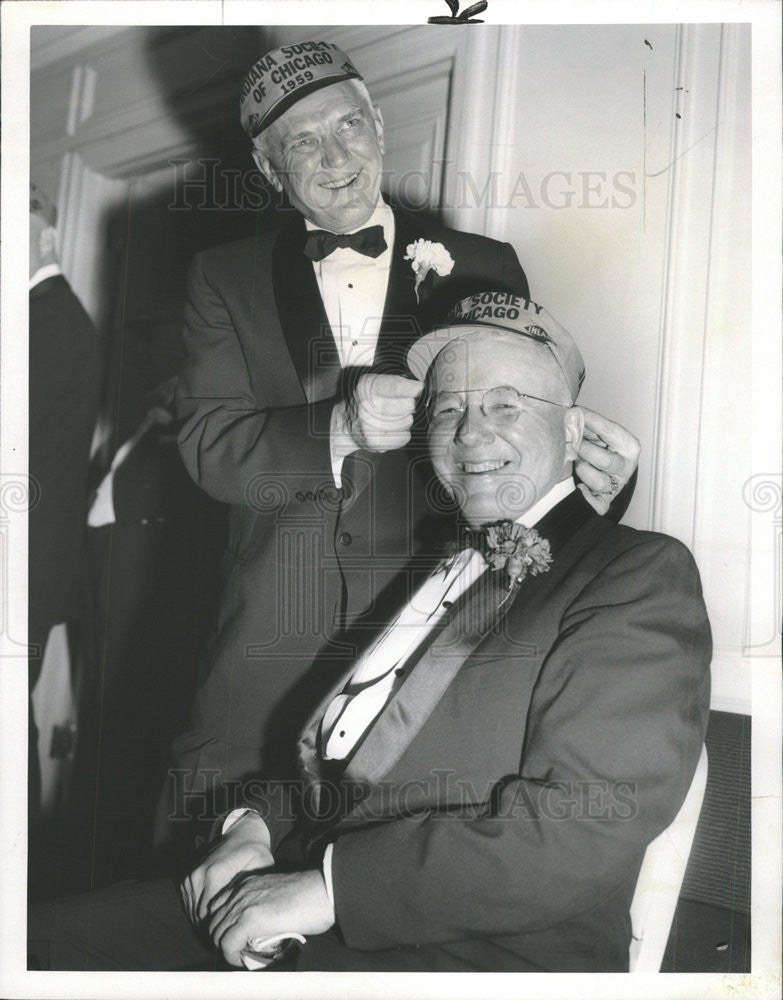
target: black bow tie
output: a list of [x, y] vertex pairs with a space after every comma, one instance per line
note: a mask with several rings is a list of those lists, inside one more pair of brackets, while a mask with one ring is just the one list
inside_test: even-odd
[[313, 261], [319, 261], [330, 255], [337, 248], [350, 248], [363, 255], [373, 258], [380, 256], [387, 248], [382, 225], [374, 225], [351, 234], [336, 234], [322, 230], [313, 230], [308, 232], [303, 249], [304, 254]]

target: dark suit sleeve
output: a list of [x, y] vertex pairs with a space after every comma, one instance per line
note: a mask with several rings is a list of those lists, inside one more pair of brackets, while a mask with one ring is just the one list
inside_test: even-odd
[[90, 446], [97, 416], [100, 394], [100, 352], [98, 335], [87, 313], [63, 277], [59, 274], [33, 289], [30, 296], [29, 337], [29, 474], [36, 487], [29, 520], [29, 619], [32, 625], [45, 629], [58, 622], [69, 620], [78, 613], [78, 581], [88, 503], [88, 473]]
[[515, 251], [511, 244], [506, 243], [502, 244], [502, 263], [501, 268], [502, 284], [514, 293], [526, 298], [530, 297], [528, 282]]
[[366, 950], [537, 931], [580, 914], [635, 877], [645, 846], [672, 821], [687, 791], [700, 753], [708, 713], [710, 634], [696, 568], [688, 550], [670, 538], [649, 538], [614, 559], [582, 592], [564, 614], [559, 635], [544, 662], [533, 693], [527, 720], [520, 718], [520, 731], [526, 725], [523, 759], [519, 775], [504, 782], [498, 800], [477, 818], [428, 812], [391, 821], [340, 836], [334, 844], [333, 875], [337, 920], [348, 946]]
[[[285, 474], [285, 485], [288, 490], [306, 489], [332, 482], [328, 432], [333, 401], [266, 409], [254, 395], [240, 338], [218, 288], [207, 273], [203, 255], [197, 256], [191, 267], [185, 313], [185, 340], [188, 357], [176, 394], [177, 415], [184, 420], [178, 441], [184, 463], [194, 481], [216, 499], [233, 503], [247, 503], [248, 492], [277, 473]], [[252, 334], [263, 339], [263, 317], [258, 318], [258, 330]]]
[[618, 524], [624, 515], [630, 503], [634, 493], [638, 476], [638, 467], [634, 471], [624, 487], [611, 503], [606, 516]]

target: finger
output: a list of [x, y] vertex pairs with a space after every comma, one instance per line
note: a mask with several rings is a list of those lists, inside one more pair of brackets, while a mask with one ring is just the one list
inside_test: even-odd
[[416, 407], [415, 400], [408, 397], [402, 398], [391, 398], [373, 397], [359, 401], [358, 412], [369, 414], [375, 417], [391, 415], [395, 416], [400, 415], [408, 417], [412, 417]]
[[200, 892], [197, 898], [195, 908], [198, 921], [204, 920], [208, 914], [210, 901], [218, 890], [220, 886], [214, 879], [210, 879], [208, 875], [204, 882]]
[[234, 900], [241, 888], [241, 882], [235, 879], [220, 888], [211, 896], [207, 902], [205, 910], [204, 918], [212, 918], [219, 908], [226, 906], [230, 902]]
[[220, 938], [219, 946], [227, 963], [233, 966], [243, 967], [241, 952], [250, 946], [249, 934], [246, 928], [244, 920], [241, 918], [227, 928]]
[[190, 922], [194, 923], [194, 914], [188, 878], [180, 884], [179, 889], [180, 897], [186, 914]]
[[424, 387], [424, 383], [418, 380], [396, 375], [383, 374], [361, 376], [357, 385], [357, 395], [365, 397], [372, 396], [387, 398], [418, 398]]
[[369, 402], [362, 402], [359, 407], [359, 419], [374, 426], [382, 422], [387, 422], [397, 426], [401, 424], [412, 425], [413, 417], [413, 410], [395, 401], [393, 406], [391, 402], [379, 406], [375, 403]]
[[638, 459], [641, 448], [640, 442], [627, 430], [615, 422], [585, 407], [581, 407], [585, 417], [585, 426], [588, 431], [602, 439], [608, 447], [628, 456], [634, 460]]
[[188, 899], [190, 910], [190, 920], [195, 923], [198, 919], [198, 900], [203, 888], [203, 871], [199, 868], [188, 877], [186, 881], [186, 886]]
[[608, 447], [601, 437], [585, 426], [583, 430], [583, 438], [603, 448]]
[[609, 494], [612, 488], [612, 482], [609, 474], [602, 472], [586, 462], [580, 460], [575, 463], [575, 472], [579, 480], [587, 487], [589, 491], [595, 494]]
[[622, 456], [607, 448], [599, 447], [590, 442], [582, 440], [578, 449], [579, 458], [603, 473], [619, 476], [625, 476], [627, 469], [626, 461]]
[[381, 431], [401, 432], [410, 430], [413, 425], [413, 414], [382, 414], [370, 411], [359, 411], [359, 424], [362, 430], [369, 433], [375, 433]]
[[244, 911], [241, 898], [238, 896], [229, 901], [225, 901], [216, 908], [209, 916], [207, 925], [209, 935], [216, 947], [221, 947], [221, 939], [230, 927], [234, 925]]
[[611, 498], [605, 494], [600, 494], [596, 495], [591, 492], [586, 485], [579, 483], [577, 486], [594, 509], [602, 516], [606, 514], [609, 509]]

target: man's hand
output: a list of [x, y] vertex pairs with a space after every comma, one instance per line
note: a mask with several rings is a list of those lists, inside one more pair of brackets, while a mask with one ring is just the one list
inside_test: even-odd
[[576, 475], [581, 481], [578, 485], [586, 498], [600, 515], [606, 514], [613, 499], [624, 487], [637, 467], [641, 448], [640, 443], [632, 434], [616, 423], [582, 406], [585, 421], [584, 434], [575, 468]]
[[406, 445], [410, 439], [416, 401], [423, 388], [423, 383], [417, 380], [389, 374], [366, 374], [359, 377], [352, 401], [346, 408], [346, 423], [348, 432], [356, 445], [357, 449], [373, 452], [383, 452], [400, 448]]
[[262, 875], [250, 874], [223, 890], [214, 901], [208, 932], [215, 946], [221, 950], [227, 962], [238, 967], [242, 965], [241, 951], [246, 950], [256, 951], [262, 941], [274, 935], [293, 932], [309, 935], [324, 933], [334, 924], [334, 912], [328, 897], [322, 873], [316, 869], [302, 872]]
[[181, 884], [180, 892], [187, 915], [195, 926], [210, 914], [214, 897], [230, 883], [238, 873], [271, 867], [275, 864], [270, 849], [270, 839], [267, 826], [257, 813], [247, 813], [238, 820], [223, 837], [216, 840], [207, 857]]

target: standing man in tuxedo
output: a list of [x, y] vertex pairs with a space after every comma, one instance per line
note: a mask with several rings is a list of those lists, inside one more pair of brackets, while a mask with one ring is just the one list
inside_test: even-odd
[[[373, 607], [426, 535], [428, 518], [443, 500], [433, 496], [427, 458], [409, 442], [414, 409], [423, 385], [405, 367], [406, 348], [459, 298], [487, 289], [527, 296], [527, 283], [512, 246], [446, 227], [386, 204], [380, 192], [384, 143], [383, 119], [350, 58], [331, 43], [315, 41], [273, 49], [252, 67], [242, 88], [241, 117], [258, 169], [293, 209], [283, 225], [259, 231], [255, 237], [199, 254], [192, 265], [186, 310], [187, 362], [177, 394], [178, 415], [185, 421], [178, 441], [186, 467], [203, 490], [232, 506], [229, 544], [223, 569], [223, 603], [188, 731], [175, 743], [173, 782], [161, 801], [164, 811], [182, 816], [203, 812], [215, 785], [255, 771], [278, 777], [292, 771], [295, 735], [319, 693], [321, 679], [306, 672], [319, 650], [350, 657], [343, 631]], [[577, 469], [593, 502], [603, 510], [636, 469], [638, 441], [599, 415], [589, 416], [600, 445], [586, 442]]]
[[708, 719], [711, 638], [696, 567], [688, 549], [670, 537], [623, 527], [595, 512], [572, 482], [585, 416], [575, 402], [584, 372], [581, 354], [572, 336], [539, 305], [507, 293], [486, 293], [460, 301], [443, 326], [412, 344], [407, 364], [426, 387], [429, 453], [439, 481], [458, 501], [463, 519], [462, 543], [437, 560], [412, 597], [316, 706], [299, 739], [302, 785], [246, 785], [246, 804], [228, 814], [207, 856], [180, 887], [189, 929], [170, 883], [117, 887], [112, 893], [35, 912], [30, 936], [46, 943], [52, 968], [206, 968], [215, 960], [198, 927], [230, 966], [254, 968], [272, 958], [282, 939], [300, 940], [297, 971], [627, 971], [631, 933], [629, 907], [646, 847], [677, 815], [695, 771]]
[[[95, 327], [60, 270], [56, 247], [56, 208], [40, 187], [30, 184], [29, 398], [29, 471], [31, 483], [28, 554], [28, 595], [29, 687], [32, 692], [38, 679], [49, 632], [54, 625], [75, 620], [79, 606], [78, 580], [83, 563], [88, 497], [88, 470], [90, 446], [97, 416], [100, 395], [99, 342]], [[30, 707], [29, 753], [31, 818], [36, 816], [40, 786], [36, 729]]]

